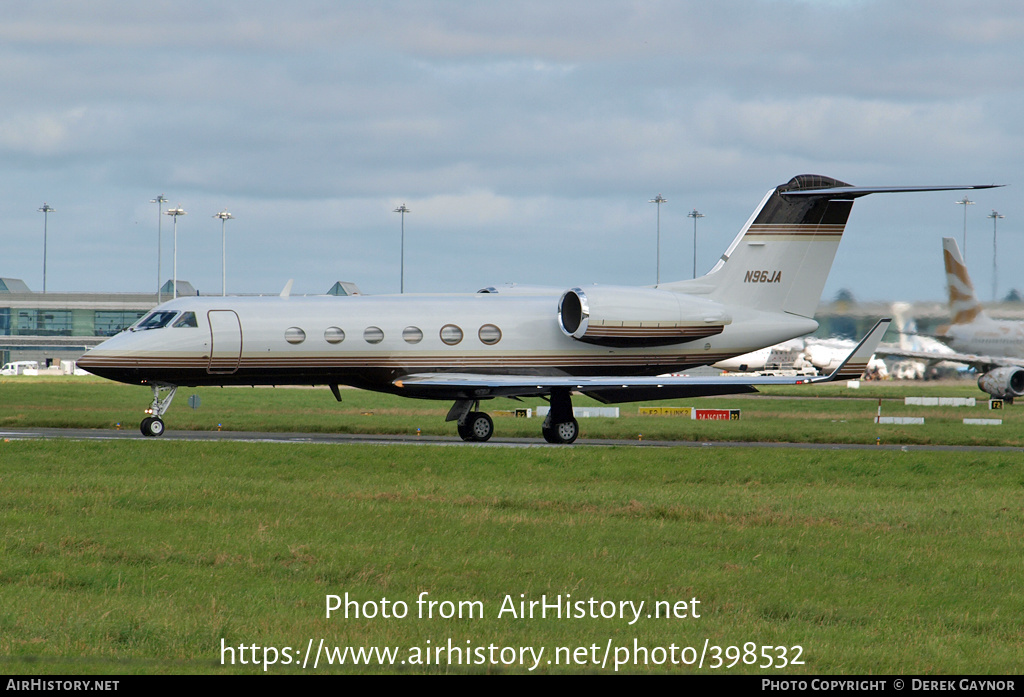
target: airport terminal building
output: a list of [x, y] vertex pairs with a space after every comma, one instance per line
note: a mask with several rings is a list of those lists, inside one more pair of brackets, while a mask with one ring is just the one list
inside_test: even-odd
[[23, 281], [0, 277], [0, 363], [25, 360], [38, 361], [40, 368], [58, 364], [63, 360], [76, 360], [84, 351], [133, 324], [157, 304], [157, 293], [136, 294], [44, 293], [32, 292]]

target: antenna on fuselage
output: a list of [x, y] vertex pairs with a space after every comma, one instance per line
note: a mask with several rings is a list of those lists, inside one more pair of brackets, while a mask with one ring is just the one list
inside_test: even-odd
[[292, 286], [295, 279], [289, 279], [285, 285], [281, 293], [279, 297], [286, 298], [290, 297]]

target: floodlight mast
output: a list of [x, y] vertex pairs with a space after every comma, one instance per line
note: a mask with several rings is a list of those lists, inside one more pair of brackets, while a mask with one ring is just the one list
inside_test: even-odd
[[705, 217], [705, 215], [701, 213], [696, 209], [694, 209], [686, 215], [694, 220], [693, 244], [693, 278], [696, 279], [697, 239], [697, 222], [699, 218]]
[[967, 215], [967, 206], [976, 204], [975, 202], [970, 200], [966, 195], [960, 200], [955, 202], [956, 204], [964, 206], [963, 240], [963, 249], [962, 249], [964, 261], [967, 261], [966, 229]]
[[660, 205], [668, 201], [659, 192], [654, 199], [650, 199], [649, 202], [657, 204], [657, 234], [656, 257], [656, 285], [660, 284]]
[[392, 212], [401, 213], [401, 238], [400, 261], [400, 293], [404, 294], [404, 217], [406, 213], [411, 213], [411, 211], [404, 202]]
[[182, 215], [188, 215], [180, 206], [169, 210], [164, 213], [172, 217], [174, 222], [173, 273], [173, 298], [177, 299], [177, 218]]
[[162, 303], [162, 283], [161, 279], [162, 273], [162, 231], [161, 227], [162, 219], [162, 204], [168, 200], [161, 194], [149, 202], [158, 204], [158, 256], [157, 285], [157, 304]]
[[987, 217], [993, 220], [993, 262], [992, 299], [994, 303], [997, 298], [997, 220], [1005, 217], [993, 209], [991, 213]]
[[44, 202], [43, 206], [37, 209], [40, 212], [44, 212], [44, 247], [43, 270], [43, 291], [45, 294], [47, 287], [47, 249], [48, 227], [48, 212], [55, 212], [55, 209], [49, 206], [48, 203]]
[[226, 235], [225, 230], [226, 220], [235, 218], [226, 209], [212, 216], [221, 219], [222, 223], [222, 296], [226, 296]]

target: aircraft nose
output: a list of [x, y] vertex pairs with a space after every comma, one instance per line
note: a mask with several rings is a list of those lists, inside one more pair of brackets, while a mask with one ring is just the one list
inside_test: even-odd
[[76, 366], [97, 376], [116, 381], [134, 384], [138, 384], [140, 381], [137, 376], [138, 361], [124, 355], [118, 351], [108, 348], [113, 340], [109, 340], [83, 354], [76, 362]]

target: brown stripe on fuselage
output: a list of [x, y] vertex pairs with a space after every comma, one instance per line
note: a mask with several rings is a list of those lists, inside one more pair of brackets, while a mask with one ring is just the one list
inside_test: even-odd
[[[667, 354], [635, 354], [627, 356], [578, 355], [506, 356], [405, 356], [401, 355], [353, 356], [324, 355], [312, 356], [242, 356], [236, 366], [231, 362], [232, 375], [217, 374], [218, 364], [212, 366], [213, 374], [203, 381], [210, 384], [286, 384], [291, 382], [327, 384], [331, 375], [355, 376], [383, 371], [398, 374], [422, 372], [471, 371], [484, 373], [549, 372], [572, 375], [601, 375], [613, 372], [625, 375], [655, 375], [709, 364], [734, 356], [734, 352], [687, 352]], [[108, 378], [133, 383], [151, 380], [176, 383], [175, 371], [182, 372], [181, 385], [194, 382], [197, 374], [207, 373], [211, 368], [208, 357], [158, 356], [143, 357], [91, 356], [83, 368]], [[296, 372], [306, 376], [294, 381]]]

